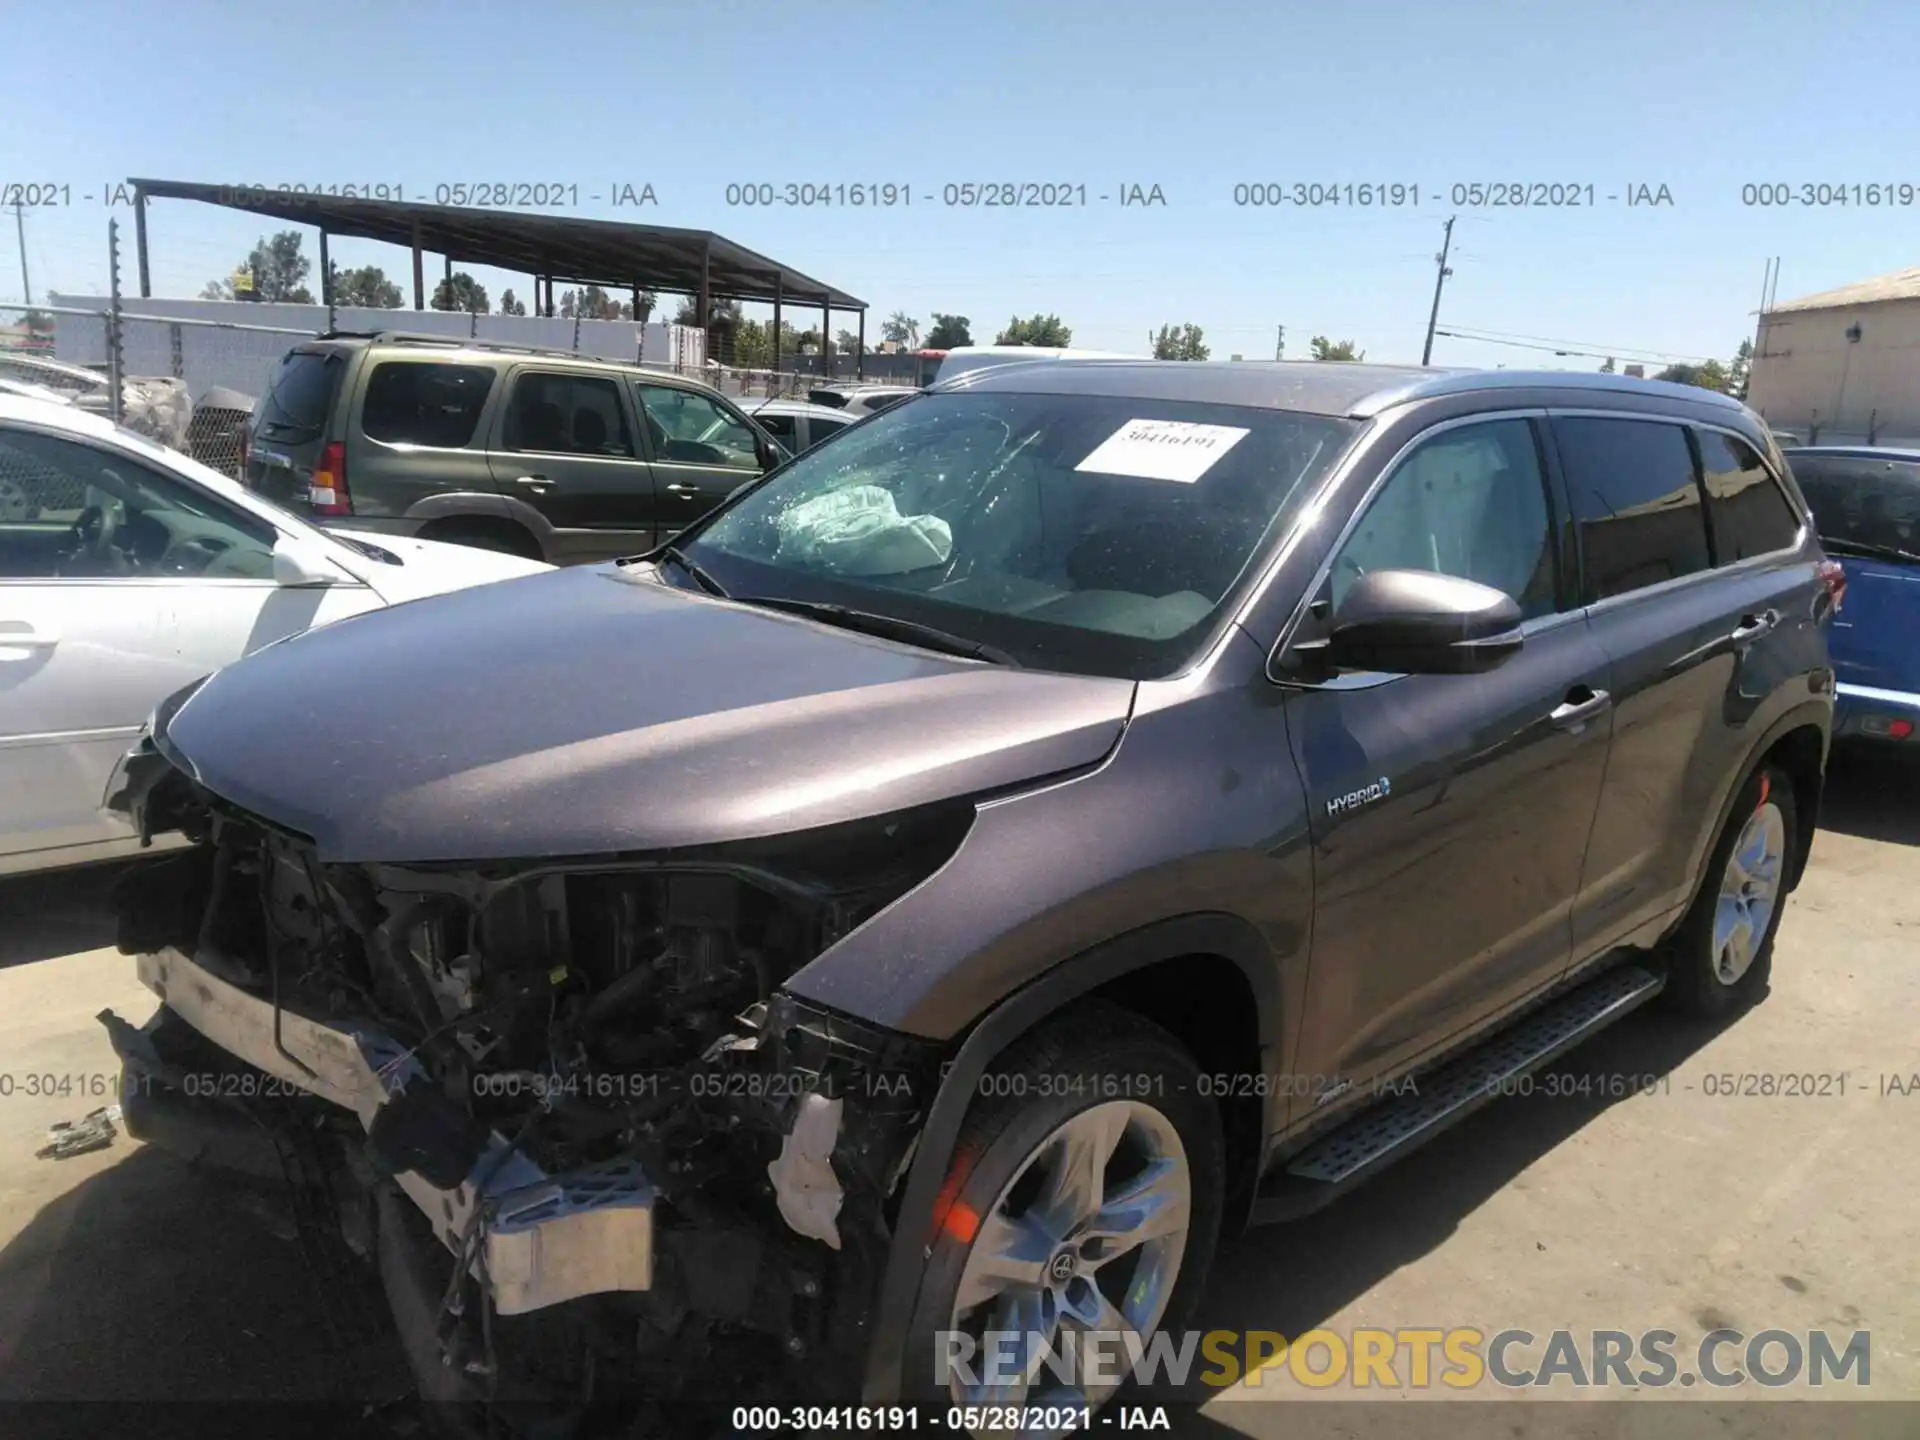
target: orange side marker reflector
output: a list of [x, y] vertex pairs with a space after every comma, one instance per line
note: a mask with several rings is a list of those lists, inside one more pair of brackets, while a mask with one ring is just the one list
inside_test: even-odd
[[948, 1236], [963, 1244], [970, 1244], [978, 1233], [980, 1222], [978, 1214], [963, 1201], [955, 1200], [948, 1209], [942, 1222], [942, 1228]]
[[1757, 808], [1766, 805], [1770, 791], [1770, 774], [1763, 774], [1761, 778], [1762, 784]]

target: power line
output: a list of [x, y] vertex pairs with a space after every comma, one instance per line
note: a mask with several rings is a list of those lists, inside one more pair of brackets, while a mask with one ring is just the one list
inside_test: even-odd
[[1669, 361], [1703, 362], [1717, 357], [1707, 355], [1657, 351], [1635, 347], [1606, 345], [1602, 343], [1465, 327], [1454, 327], [1442, 333], [1458, 338], [1497, 344], [1519, 345], [1529, 341], [1521, 348], [1534, 348], [1572, 353], [1593, 353], [1602, 357], [1608, 356]]
[[1620, 349], [1587, 349], [1529, 343], [1441, 329], [1435, 333], [1450, 338], [1457, 338], [1479, 343], [1525, 349], [1569, 357], [1611, 359], [1624, 359], [1630, 362], [1679, 363], [1702, 363], [1714, 357], [1690, 356], [1648, 351], [1632, 351]]

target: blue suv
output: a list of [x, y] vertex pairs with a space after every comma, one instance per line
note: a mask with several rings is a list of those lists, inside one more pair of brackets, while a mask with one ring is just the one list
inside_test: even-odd
[[1920, 450], [1865, 447], [1798, 447], [1783, 452], [1811, 508], [1824, 549], [1843, 564], [1847, 582], [1843, 607], [1834, 620], [1830, 645], [1838, 682], [1834, 735], [1920, 743]]

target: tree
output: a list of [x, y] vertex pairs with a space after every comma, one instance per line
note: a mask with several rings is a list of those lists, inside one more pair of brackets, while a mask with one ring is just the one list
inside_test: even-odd
[[[313, 296], [303, 283], [311, 271], [311, 263], [302, 252], [303, 238], [300, 231], [288, 230], [260, 239], [240, 268], [250, 273], [253, 283], [252, 298], [264, 302], [313, 304]], [[201, 299], [238, 299], [232, 280], [211, 281], [203, 290]]]
[[[737, 328], [741, 321], [741, 314], [737, 302], [722, 299], [711, 301], [709, 313], [709, 328]], [[683, 297], [671, 323], [690, 327], [698, 324], [698, 307], [697, 296]]]
[[[733, 333], [732, 363], [739, 368], [763, 370], [774, 368], [772, 323], [743, 319]], [[792, 323], [783, 319], [780, 324], [782, 356], [795, 354], [796, 336]]]
[[1654, 378], [1668, 382], [1691, 385], [1724, 393], [1728, 390], [1729, 378], [1726, 367], [1717, 360], [1710, 359], [1697, 365], [1685, 363], [1672, 365], [1659, 372]]
[[1609, 356], [1599, 369], [1599, 373], [1611, 374], [1616, 373], [1616, 367], [1614, 357]]
[[1203, 343], [1203, 330], [1195, 324], [1187, 323], [1177, 329], [1164, 324], [1151, 340], [1153, 358], [1161, 360], [1190, 361], [1206, 361], [1210, 355], [1210, 347]]
[[598, 285], [588, 285], [581, 290], [569, 289], [561, 294], [557, 311], [561, 317], [602, 320], [617, 320], [631, 318], [631, 308], [628, 304], [616, 301]]
[[1753, 354], [1753, 347], [1750, 340], [1743, 339], [1737, 349], [1729, 371], [1729, 381], [1728, 392], [1735, 398], [1744, 401], [1747, 396], [1751, 373]]
[[50, 313], [36, 308], [27, 310], [22, 317], [22, 322], [30, 334], [36, 336], [53, 334], [55, 329], [55, 319]]
[[653, 312], [657, 309], [658, 303], [657, 297], [653, 292], [644, 290], [639, 292], [637, 303], [629, 303], [625, 308], [626, 317], [643, 324], [648, 322]]
[[1311, 357], [1316, 361], [1364, 361], [1365, 352], [1356, 350], [1351, 340], [1345, 340], [1335, 343], [1323, 335], [1315, 335], [1310, 342]]
[[925, 338], [926, 348], [944, 350], [973, 345], [969, 320], [966, 316], [933, 312], [933, 326]]
[[513, 290], [509, 288], [502, 293], [499, 310], [500, 315], [517, 316], [525, 316], [527, 312], [524, 303], [517, 299]]
[[1065, 348], [1071, 346], [1072, 331], [1054, 314], [1041, 315], [1036, 314], [1025, 321], [1016, 316], [1011, 318], [1009, 326], [996, 337], [996, 345], [1037, 346], [1053, 348]]
[[918, 321], [908, 315], [903, 311], [895, 310], [881, 325], [881, 336], [883, 340], [902, 345], [911, 345], [916, 343], [919, 327]]
[[380, 267], [370, 265], [336, 272], [333, 285], [335, 305], [369, 308], [399, 308], [403, 302], [402, 292], [397, 284], [389, 280]]
[[846, 355], [856, 355], [861, 353], [861, 347], [859, 339], [855, 332], [843, 328], [835, 336], [835, 346], [837, 354]]
[[485, 314], [489, 312], [490, 304], [487, 292], [468, 272], [455, 272], [451, 277], [442, 279], [436, 287], [429, 305], [434, 310], [474, 314]]

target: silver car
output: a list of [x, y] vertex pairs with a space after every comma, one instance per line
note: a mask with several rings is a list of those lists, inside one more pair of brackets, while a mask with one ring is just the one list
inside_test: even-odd
[[380, 536], [378, 543], [325, 533], [183, 455], [70, 405], [0, 395], [0, 875], [117, 857], [137, 849], [138, 837], [101, 807], [112, 768], [156, 703], [178, 688], [279, 639], [349, 615], [422, 596], [550, 568], [544, 563], [448, 544]]

